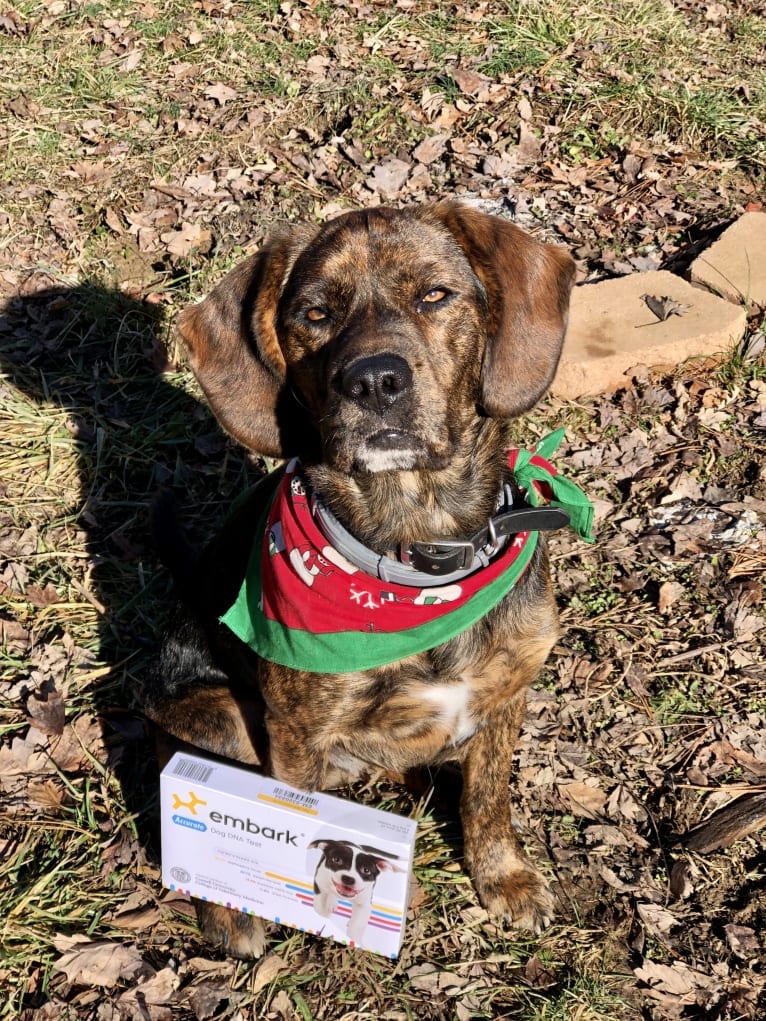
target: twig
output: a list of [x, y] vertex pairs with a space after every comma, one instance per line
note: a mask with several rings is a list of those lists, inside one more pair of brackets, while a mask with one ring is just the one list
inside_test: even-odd
[[686, 652], [680, 653], [663, 660], [659, 663], [655, 665], [655, 671], [660, 669], [665, 666], [676, 664], [696, 657], [705, 653], [717, 651], [725, 647], [728, 643], [721, 642], [698, 648], [687, 650]]

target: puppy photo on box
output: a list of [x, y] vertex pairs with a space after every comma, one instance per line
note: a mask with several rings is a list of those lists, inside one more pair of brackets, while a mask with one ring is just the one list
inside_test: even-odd
[[[192, 370], [222, 427], [249, 450], [287, 461], [239, 499], [202, 557], [193, 559], [179, 539], [179, 523], [161, 507], [154, 520], [159, 553], [174, 567], [181, 599], [146, 688], [146, 710], [167, 746], [176, 741], [255, 767], [301, 790], [325, 790], [381, 774], [403, 780], [409, 770], [455, 761], [463, 772], [460, 803], [465, 866], [483, 907], [510, 925], [539, 931], [553, 917], [554, 899], [544, 875], [529, 861], [512, 827], [508, 781], [528, 689], [560, 635], [544, 533], [570, 525], [587, 540], [593, 511], [583, 493], [551, 462], [563, 432], [514, 443], [510, 424], [533, 407], [554, 379], [565, 332], [575, 263], [561, 247], [540, 242], [510, 222], [453, 201], [396, 209], [382, 207], [341, 214], [323, 225], [300, 224], [276, 231], [201, 302], [181, 313], [178, 331]], [[263, 951], [264, 931], [259, 919], [238, 917], [219, 904], [196, 904], [205, 935], [235, 956], [254, 957]]]
[[[313, 878], [314, 893], [313, 908], [324, 919], [331, 919], [336, 912], [348, 922], [342, 927], [349, 941], [363, 946], [373, 907], [373, 895], [380, 878], [390, 874], [406, 876], [408, 870], [399, 863], [397, 856], [368, 845], [359, 845], [347, 840], [319, 838], [312, 841], [308, 847], [320, 851]], [[385, 912], [381, 912], [381, 917], [385, 919]]]

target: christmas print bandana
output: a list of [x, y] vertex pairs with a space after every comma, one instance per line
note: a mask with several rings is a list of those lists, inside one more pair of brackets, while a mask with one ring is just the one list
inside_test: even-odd
[[[385, 582], [361, 570], [333, 548], [318, 527], [297, 460], [288, 464], [259, 526], [243, 584], [234, 604], [220, 620], [264, 659], [300, 670], [337, 673], [364, 670], [400, 660], [448, 641], [480, 620], [515, 586], [533, 556], [540, 533], [524, 531], [512, 536], [488, 565], [450, 585], [422, 587]], [[529, 505], [552, 504], [570, 513], [570, 523], [580, 536], [589, 541], [593, 510], [580, 488], [559, 476], [546, 458], [560, 443], [564, 430], [558, 430], [530, 449], [509, 451], [509, 463]]]

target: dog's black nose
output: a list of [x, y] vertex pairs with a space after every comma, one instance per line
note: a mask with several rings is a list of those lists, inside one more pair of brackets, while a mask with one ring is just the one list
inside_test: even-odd
[[386, 354], [361, 358], [350, 365], [343, 371], [341, 378], [341, 386], [343, 394], [362, 407], [377, 411], [381, 413], [391, 406], [412, 386], [412, 372], [406, 361], [399, 356]]

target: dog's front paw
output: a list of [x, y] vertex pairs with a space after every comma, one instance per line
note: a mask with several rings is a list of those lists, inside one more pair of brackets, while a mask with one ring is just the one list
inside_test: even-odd
[[480, 901], [491, 915], [501, 917], [509, 924], [517, 928], [530, 930], [535, 933], [539, 933], [550, 924], [554, 915], [554, 898], [542, 874], [531, 866], [523, 865], [499, 875], [472, 877]]
[[263, 955], [266, 945], [266, 932], [262, 920], [256, 917], [202, 901], [195, 901], [198, 920], [201, 931], [206, 940], [222, 949], [230, 956], [241, 959], [257, 959]]

